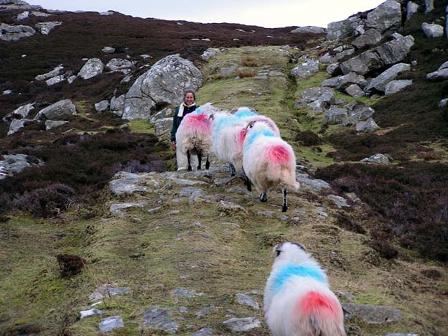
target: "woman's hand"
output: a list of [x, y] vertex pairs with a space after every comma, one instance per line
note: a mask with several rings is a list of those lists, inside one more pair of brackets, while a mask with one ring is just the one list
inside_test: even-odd
[[176, 150], [176, 142], [174, 141], [172, 141], [171, 144], [172, 149], [175, 150]]

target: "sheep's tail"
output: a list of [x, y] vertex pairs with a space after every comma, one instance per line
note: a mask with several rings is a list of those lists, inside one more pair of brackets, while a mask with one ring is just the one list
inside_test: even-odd
[[310, 291], [299, 299], [295, 307], [295, 316], [298, 316], [298, 323], [297, 328], [301, 331], [303, 335], [318, 336], [346, 336], [343, 323], [343, 315], [342, 308], [339, 302], [336, 298], [314, 291]]
[[295, 174], [295, 157], [292, 151], [287, 147], [281, 144], [277, 144], [268, 147], [266, 153], [266, 158], [268, 163], [273, 166], [272, 169], [278, 169], [280, 174], [281, 187], [287, 189], [291, 191], [297, 191], [301, 185], [296, 181]]

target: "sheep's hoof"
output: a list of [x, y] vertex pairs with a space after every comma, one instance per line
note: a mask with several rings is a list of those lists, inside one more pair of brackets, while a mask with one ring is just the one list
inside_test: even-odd
[[259, 198], [261, 202], [267, 202], [268, 198], [266, 193], [261, 193]]
[[198, 165], [197, 170], [201, 170], [201, 166], [199, 166]]
[[189, 171], [192, 171], [191, 165], [190, 167], [189, 165], [187, 170]]
[[287, 212], [288, 208], [288, 206], [287, 205], [283, 205], [282, 208], [282, 212]]
[[207, 170], [210, 168], [210, 162], [207, 161], [205, 167]]

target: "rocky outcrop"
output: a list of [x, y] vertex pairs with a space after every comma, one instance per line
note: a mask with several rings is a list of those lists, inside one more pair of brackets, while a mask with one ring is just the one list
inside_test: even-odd
[[118, 97], [113, 96], [110, 102], [110, 111], [115, 114], [121, 117], [122, 116], [125, 103], [125, 95], [122, 95]]
[[102, 112], [106, 111], [109, 107], [109, 101], [107, 100], [102, 100], [94, 105], [96, 111], [98, 112]]
[[15, 41], [28, 37], [35, 35], [36, 31], [31, 27], [23, 25], [9, 25], [1, 22], [0, 27], [0, 40], [7, 41]]
[[369, 119], [365, 121], [361, 121], [356, 124], [355, 128], [357, 132], [362, 133], [368, 133], [373, 132], [379, 129], [380, 128], [372, 118], [369, 118]]
[[34, 166], [40, 166], [44, 164], [42, 161], [34, 157], [29, 156], [24, 154], [13, 154], [9, 155], [3, 155], [3, 160], [0, 155], [0, 180], [5, 178], [9, 176], [12, 176], [21, 172], [26, 168]]
[[366, 88], [366, 92], [370, 92], [374, 89], [378, 91], [384, 92], [387, 84], [391, 81], [395, 79], [400, 73], [411, 70], [410, 64], [402, 63], [398, 63], [389, 68], [383, 72], [378, 76], [372, 80]]
[[366, 47], [370, 47], [376, 45], [382, 40], [382, 36], [380, 32], [378, 30], [374, 29], [369, 29], [363, 34], [356, 38], [352, 43], [356, 48], [361, 49]]
[[291, 70], [291, 74], [296, 77], [300, 78], [305, 79], [310, 77], [319, 71], [319, 63], [317, 60], [305, 58], [306, 59], [299, 60], [299, 64]]
[[9, 129], [7, 133], [8, 136], [18, 132], [21, 129], [32, 122], [33, 122], [33, 120], [25, 119], [13, 119], [10, 124]]
[[427, 38], [435, 38], [442, 37], [444, 34], [444, 30], [443, 26], [436, 24], [429, 24], [425, 22], [423, 23], [422, 24], [422, 29]]
[[34, 119], [36, 120], [40, 119], [59, 120], [69, 120], [72, 116], [76, 114], [76, 108], [72, 101], [68, 99], [65, 100], [62, 100], [45, 108], [38, 112]]
[[36, 29], [42, 34], [44, 35], [48, 35], [54, 28], [60, 25], [62, 25], [62, 22], [56, 21], [51, 21], [47, 22], [40, 22], [35, 25]]
[[312, 111], [317, 113], [322, 112], [327, 108], [329, 108], [332, 103], [334, 103], [335, 93], [333, 89], [325, 87], [315, 87], [304, 90], [300, 98], [296, 103], [297, 107], [305, 106], [309, 107]]
[[413, 81], [411, 80], [393, 80], [386, 85], [385, 90], [385, 95], [388, 96], [396, 93], [400, 91], [413, 84]]
[[394, 0], [387, 0], [372, 11], [367, 14], [367, 18], [365, 24], [367, 28], [372, 28], [377, 30], [382, 33], [388, 30], [395, 30], [399, 28], [401, 24], [402, 15], [401, 8], [401, 4]]
[[364, 77], [364, 76], [356, 74], [355, 72], [350, 72], [348, 74], [336, 77], [331, 78], [324, 81], [323, 81], [321, 85], [325, 87], [330, 87], [335, 88], [339, 90], [342, 90], [353, 84], [356, 84], [363, 88], [364, 87], [366, 86], [367, 82]]
[[136, 80], [126, 95], [124, 111], [122, 117], [125, 119], [138, 119], [147, 118], [156, 111], [158, 106], [177, 105], [182, 102], [183, 92], [186, 88], [197, 90], [202, 84], [202, 75], [199, 69], [190, 61], [182, 58], [178, 55], [170, 55], [157, 62], [145, 73]]
[[94, 58], [87, 60], [87, 61], [81, 69], [78, 74], [78, 77], [80, 77], [86, 80], [95, 77], [99, 75], [103, 72], [104, 68], [104, 65], [100, 59], [96, 58]]
[[322, 27], [312, 26], [302, 26], [304, 27], [299, 27], [291, 31], [291, 33], [295, 33], [312, 34], [322, 34], [326, 33], [326, 29]]

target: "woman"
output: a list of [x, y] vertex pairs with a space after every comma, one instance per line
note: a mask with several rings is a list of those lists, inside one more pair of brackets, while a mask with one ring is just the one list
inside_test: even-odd
[[[197, 107], [195, 103], [195, 92], [192, 90], [186, 90], [184, 93], [183, 102], [176, 108], [175, 113], [173, 117], [173, 123], [171, 133], [171, 143], [173, 150], [176, 150], [176, 133], [179, 126], [184, 116], [196, 110]], [[177, 166], [178, 170], [186, 169], [187, 163], [187, 159], [180, 153], [176, 152]]]

